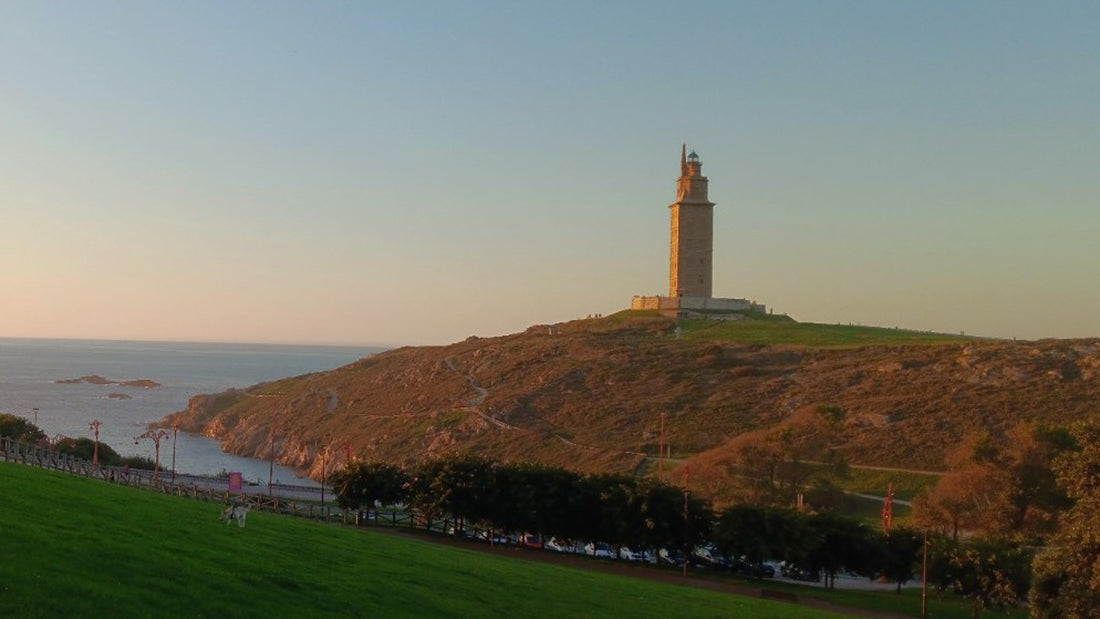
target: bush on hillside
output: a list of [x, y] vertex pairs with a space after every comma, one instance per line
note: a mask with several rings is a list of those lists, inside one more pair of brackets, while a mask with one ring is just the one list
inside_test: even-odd
[[[80, 438], [65, 438], [55, 442], [54, 449], [60, 454], [91, 461], [95, 452], [95, 441], [85, 437]], [[122, 458], [115, 450], [105, 443], [100, 442], [98, 448], [98, 463], [102, 465], [114, 466], [122, 464]]]
[[21, 442], [33, 444], [44, 440], [48, 437], [38, 427], [25, 418], [10, 414], [0, 414], [0, 436], [12, 439]]
[[156, 464], [153, 459], [143, 456], [127, 456], [129, 457], [122, 458], [119, 465], [131, 468], [132, 469], [153, 470], [156, 468]]

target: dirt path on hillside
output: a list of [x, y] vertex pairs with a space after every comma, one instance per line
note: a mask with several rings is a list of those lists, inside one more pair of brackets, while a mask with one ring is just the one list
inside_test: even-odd
[[468, 401], [464, 408], [478, 415], [484, 420], [500, 429], [513, 430], [520, 430], [521, 428], [496, 419], [482, 411], [479, 406], [488, 394], [488, 390], [476, 384], [472, 375], [461, 373], [455, 366], [452, 358], [446, 358], [444, 362], [450, 370], [465, 377], [469, 386], [474, 390], [476, 395]]
[[684, 577], [678, 572], [643, 563], [608, 560], [519, 546], [491, 545], [467, 539], [428, 533], [416, 530], [381, 527], [368, 527], [364, 530], [420, 540], [424, 542], [449, 546], [496, 556], [543, 563], [610, 574], [708, 590], [727, 594], [769, 599], [854, 617], [867, 617], [885, 619], [897, 619], [904, 616], [837, 605], [787, 592], [754, 587], [750, 582], [740, 583], [718, 580], [709, 574]]
[[[450, 370], [465, 377], [469, 386], [474, 390], [476, 395], [470, 399], [464, 408], [479, 415], [486, 421], [501, 429], [535, 432], [534, 430], [513, 425], [500, 420], [486, 413], [479, 408], [480, 404], [488, 396], [488, 389], [477, 384], [471, 374], [463, 373], [457, 369], [452, 358], [447, 358], [443, 361]], [[550, 434], [566, 445], [576, 448], [600, 452], [615, 451], [602, 448], [578, 444], [556, 432], [551, 431]], [[632, 451], [624, 451], [620, 453], [632, 456], [637, 456], [643, 459], [635, 471], [645, 462], [646, 454]]]

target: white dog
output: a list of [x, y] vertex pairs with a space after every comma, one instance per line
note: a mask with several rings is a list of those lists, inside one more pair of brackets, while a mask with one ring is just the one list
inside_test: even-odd
[[250, 504], [246, 504], [244, 505], [232, 505], [226, 508], [221, 514], [220, 518], [228, 524], [235, 519], [240, 527], [244, 528], [247, 515], [250, 510]]

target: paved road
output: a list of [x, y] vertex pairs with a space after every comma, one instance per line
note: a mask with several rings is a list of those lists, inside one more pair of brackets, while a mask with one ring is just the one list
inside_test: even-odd
[[[322, 501], [322, 493], [320, 485], [315, 487], [283, 484], [273, 484], [270, 489], [266, 484], [253, 485], [246, 483], [242, 485], [240, 493], [252, 496], [275, 496], [291, 500]], [[187, 487], [194, 487], [204, 491], [209, 490], [220, 493], [228, 491], [228, 479], [217, 477], [202, 476], [177, 473], [175, 477], [175, 483]], [[335, 499], [335, 494], [332, 488], [326, 486], [324, 492], [324, 498], [326, 502]], [[152, 471], [131, 471], [131, 475], [138, 475], [147, 479], [152, 477]], [[172, 473], [161, 472], [160, 478], [163, 482], [172, 483]]]

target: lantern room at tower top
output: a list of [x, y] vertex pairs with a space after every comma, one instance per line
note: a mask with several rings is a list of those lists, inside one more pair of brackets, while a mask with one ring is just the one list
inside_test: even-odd
[[[742, 298], [721, 298], [713, 296], [713, 214], [715, 204], [708, 199], [708, 179], [702, 175], [702, 164], [694, 150], [688, 155], [685, 143], [681, 149], [680, 176], [677, 181], [677, 200], [669, 206], [670, 214], [669, 296], [633, 296], [631, 309], [654, 309], [684, 317], [694, 314], [715, 318], [736, 318], [741, 316], [736, 312], [767, 311], [764, 305]], [[734, 314], [722, 316], [728, 312]]]

